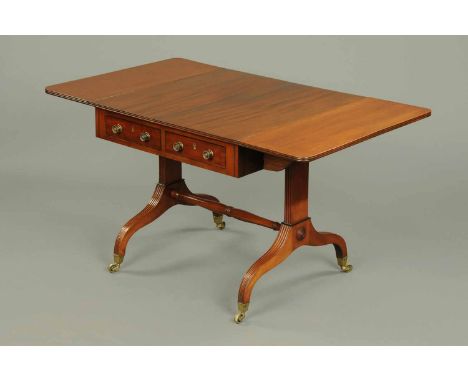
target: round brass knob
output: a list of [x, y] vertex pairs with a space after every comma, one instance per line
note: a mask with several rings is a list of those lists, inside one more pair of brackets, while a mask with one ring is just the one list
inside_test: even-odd
[[206, 150], [204, 150], [202, 155], [205, 160], [209, 160], [213, 158], [214, 156], [214, 154], [212, 150], [210, 149]]
[[116, 124], [112, 126], [111, 129], [114, 134], [119, 134], [123, 131], [123, 127], [119, 124]]
[[140, 140], [143, 142], [148, 142], [150, 139], [150, 134], [147, 132], [145, 132], [140, 135]]
[[182, 151], [184, 146], [182, 142], [178, 141], [173, 144], [173, 150], [177, 152], [181, 152]]

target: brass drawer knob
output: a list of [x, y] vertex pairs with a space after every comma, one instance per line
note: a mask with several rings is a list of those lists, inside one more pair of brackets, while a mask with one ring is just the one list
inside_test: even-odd
[[212, 150], [210, 149], [206, 150], [204, 150], [202, 155], [205, 160], [211, 160], [214, 156], [214, 154]]
[[119, 134], [123, 131], [123, 127], [119, 124], [116, 124], [112, 126], [111, 129], [114, 134]]
[[173, 150], [177, 152], [181, 152], [182, 151], [184, 146], [182, 142], [178, 141], [173, 144]]
[[147, 132], [145, 132], [140, 135], [140, 140], [143, 142], [148, 142], [150, 139], [150, 134]]

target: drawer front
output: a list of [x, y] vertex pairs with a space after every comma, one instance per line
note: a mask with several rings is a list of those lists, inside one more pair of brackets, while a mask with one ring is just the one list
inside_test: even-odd
[[209, 166], [210, 167], [226, 168], [226, 146], [220, 143], [214, 143], [180, 134], [166, 131], [165, 136], [165, 151], [177, 157], [182, 161], [186, 159], [197, 162], [204, 165], [203, 167]]
[[154, 127], [120, 118], [115, 117], [111, 115], [106, 115], [104, 123], [105, 127], [105, 138], [120, 143], [131, 146], [136, 146], [136, 148], [156, 149], [157, 150], [161, 149], [161, 129]]
[[109, 111], [96, 108], [96, 136], [100, 138], [154, 154], [220, 173], [236, 177], [241, 177], [263, 169], [263, 154], [234, 144], [209, 138], [156, 123], [144, 121]]

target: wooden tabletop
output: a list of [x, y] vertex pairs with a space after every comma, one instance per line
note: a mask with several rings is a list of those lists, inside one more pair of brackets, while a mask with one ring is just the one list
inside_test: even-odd
[[396, 128], [430, 116], [431, 110], [426, 108], [317, 88], [222, 68], [179, 58], [175, 58], [46, 87], [47, 93], [140, 119], [178, 128], [197, 134], [217, 139], [296, 161], [310, 161], [337, 151]]

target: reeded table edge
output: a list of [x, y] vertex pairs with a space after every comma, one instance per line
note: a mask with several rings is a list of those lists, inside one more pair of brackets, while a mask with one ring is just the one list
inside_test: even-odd
[[228, 138], [222, 138], [218, 136], [197, 130], [163, 121], [144, 117], [136, 114], [123, 111], [122, 110], [110, 107], [94, 102], [89, 101], [73, 96], [49, 90], [47, 86], [44, 93], [80, 103], [134, 118], [140, 120], [158, 124], [163, 126], [177, 129], [223, 142], [230, 143], [274, 156], [283, 158], [297, 162], [310, 162], [329, 155], [336, 152], [373, 138], [391, 131], [403, 126], [419, 121], [432, 115], [431, 109], [426, 108], [422, 108], [426, 113], [406, 121], [388, 127], [366, 136], [325, 151], [310, 157], [298, 157], [289, 155], [247, 144]]

